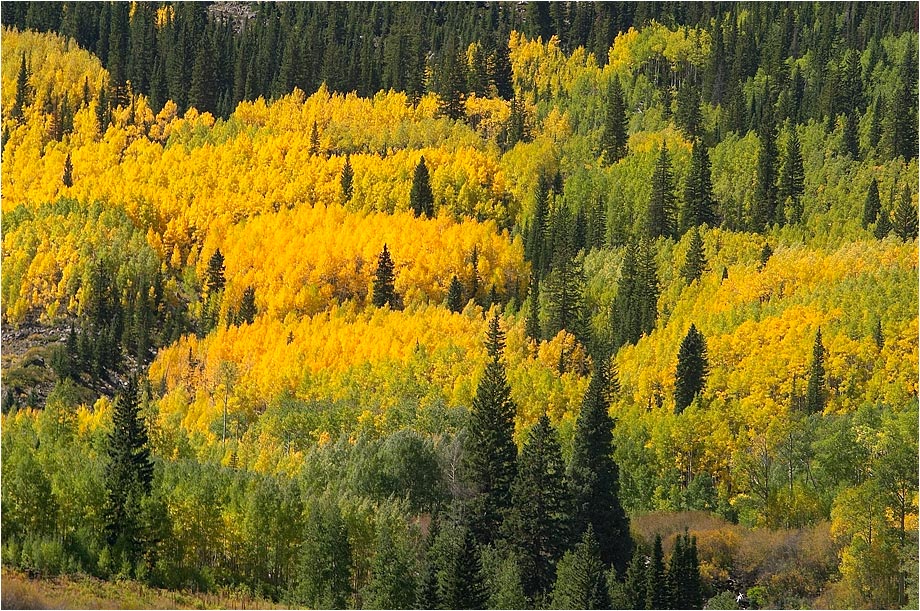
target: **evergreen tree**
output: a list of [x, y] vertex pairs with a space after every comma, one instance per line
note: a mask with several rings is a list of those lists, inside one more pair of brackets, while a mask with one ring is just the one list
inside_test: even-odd
[[449, 569], [443, 573], [445, 578], [440, 593], [440, 598], [444, 609], [485, 609], [487, 602], [487, 594], [482, 573], [482, 563], [479, 548], [473, 531], [469, 528], [464, 527], [459, 549], [455, 550]]
[[244, 291], [239, 308], [238, 317], [238, 322], [243, 323], [252, 324], [257, 313], [257, 309], [255, 301], [255, 291], [253, 287], [249, 286]]
[[499, 96], [506, 100], [512, 99], [514, 95], [512, 76], [512, 68], [510, 60], [510, 51], [508, 45], [508, 37], [499, 35], [497, 41], [490, 65], [490, 80], [494, 85]]
[[478, 251], [478, 247], [474, 245], [470, 258], [471, 267], [470, 288], [470, 299], [475, 300], [477, 299], [479, 292], [479, 284], [480, 282], [478, 266], [479, 256]]
[[618, 77], [613, 77], [610, 82], [607, 95], [605, 120], [601, 140], [601, 152], [605, 161], [608, 165], [616, 162], [627, 155], [628, 127], [626, 113], [626, 106], [621, 85]]
[[648, 596], [648, 577], [645, 562], [646, 556], [639, 551], [641, 550], [635, 550], [626, 570], [623, 586], [623, 592], [625, 596], [626, 608], [631, 609], [645, 609]]
[[525, 254], [532, 264], [532, 268], [538, 279], [542, 278], [544, 273], [549, 267], [549, 258], [546, 254], [546, 234], [549, 221], [549, 188], [545, 176], [541, 174], [538, 180], [535, 196], [535, 203], [534, 214], [527, 235], [525, 247]]
[[463, 295], [463, 287], [456, 275], [455, 274], [452, 278], [447, 297], [447, 306], [450, 311], [457, 313], [461, 312], [463, 308], [462, 293]]
[[706, 148], [702, 141], [696, 140], [693, 145], [690, 169], [685, 184], [683, 203], [680, 216], [680, 233], [682, 234], [692, 227], [697, 227], [704, 224], [714, 228], [717, 224], [717, 219], [711, 179], [711, 170], [709, 156]]
[[637, 290], [639, 314], [639, 330], [641, 334], [649, 335], [655, 327], [658, 313], [657, 306], [659, 295], [659, 284], [653, 246], [650, 241], [643, 239], [640, 243], [638, 253], [638, 286]]
[[555, 429], [551, 425], [548, 417], [544, 414], [531, 430], [518, 459], [518, 471], [512, 487], [512, 507], [505, 524], [509, 540], [516, 549], [519, 557], [525, 594], [532, 599], [549, 590], [555, 578], [555, 566], [565, 547], [567, 524], [567, 492], [564, 479], [565, 467]]
[[842, 115], [843, 127], [841, 141], [841, 151], [844, 155], [848, 155], [853, 161], [859, 161], [860, 155], [858, 129], [858, 117], [853, 112]]
[[636, 244], [631, 242], [626, 248], [618, 282], [618, 287], [612, 310], [612, 322], [611, 327], [614, 331], [614, 348], [616, 349], [624, 345], [636, 343], [642, 333], [642, 300], [638, 257], [639, 253]]
[[197, 48], [191, 74], [191, 78], [188, 101], [189, 107], [193, 107], [202, 113], [207, 112], [216, 113], [215, 95], [216, 91], [214, 50], [209, 37], [205, 35], [200, 41]]
[[581, 261], [577, 258], [574, 249], [571, 213], [563, 205], [554, 216], [552, 225], [554, 234], [551, 271], [546, 278], [545, 289], [548, 312], [548, 336], [553, 337], [562, 330], [572, 333], [582, 343], [586, 342], [587, 331], [583, 309], [585, 278]]
[[667, 598], [665, 587], [665, 568], [661, 537], [656, 533], [652, 555], [650, 562], [647, 568], [646, 587], [646, 598], [645, 605], [647, 609], [664, 609]]
[[143, 502], [151, 493], [153, 474], [153, 466], [150, 456], [146, 424], [139, 412], [137, 380], [132, 376], [128, 381], [126, 388], [116, 399], [113, 417], [113, 428], [107, 438], [107, 458], [104, 481], [106, 490], [105, 519], [106, 541], [116, 555], [120, 555], [133, 568], [146, 552], [147, 538], [145, 531]]
[[429, 173], [424, 157], [422, 157], [416, 167], [414, 173], [413, 182], [410, 193], [410, 205], [416, 217], [423, 215], [429, 218], [434, 217], [434, 197], [431, 189]]
[[884, 346], [884, 337], [882, 327], [881, 318], [877, 319], [873, 328], [872, 339], [880, 352]]
[[315, 119], [312, 124], [310, 142], [310, 148], [309, 150], [311, 155], [315, 155], [319, 153], [319, 137], [317, 121]]
[[702, 137], [702, 115], [700, 105], [700, 96], [699, 92], [689, 79], [686, 79], [678, 91], [676, 102], [677, 106], [674, 118], [677, 125], [689, 140], [694, 141]]
[[778, 188], [779, 201], [784, 203], [786, 208], [783, 215], [777, 212], [777, 219], [782, 221], [783, 217], [791, 223], [796, 223], [801, 220], [802, 210], [801, 199], [804, 194], [804, 170], [799, 140], [794, 126], [789, 131], [784, 159], [781, 167]]
[[573, 525], [575, 535], [583, 534], [592, 526], [600, 548], [600, 555], [605, 565], [612, 565], [620, 575], [624, 572], [632, 552], [632, 542], [629, 531], [629, 520], [619, 501], [619, 469], [612, 456], [612, 434], [613, 422], [608, 412], [611, 381], [607, 359], [597, 359], [595, 370], [586, 392], [576, 424], [572, 457], [568, 471], [568, 482], [573, 505]]
[[709, 371], [705, 338], [692, 323], [690, 329], [681, 344], [678, 354], [678, 359], [675, 380], [675, 413], [680, 413], [691, 404], [694, 398], [703, 390]]
[[388, 304], [392, 310], [398, 306], [397, 296], [395, 292], [395, 267], [385, 243], [378, 258], [378, 262], [373, 283], [372, 300], [374, 307], [383, 307]]
[[552, 594], [552, 609], [610, 609], [610, 601], [606, 581], [604, 563], [601, 558], [601, 552], [592, 527], [588, 526], [579, 542], [572, 551], [567, 552], [559, 563], [556, 582]]
[[677, 609], [702, 609], [703, 605], [701, 582], [696, 544], [696, 539], [685, 532], [683, 535], [677, 535], [669, 564], [666, 578], [668, 599], [668, 608]]
[[754, 201], [751, 217], [752, 230], [761, 232], [776, 219], [776, 160], [777, 156], [775, 138], [775, 126], [770, 117], [763, 119], [758, 130], [758, 136], [760, 143], [760, 150], [758, 155]]
[[73, 183], [73, 175], [72, 177], [73, 169], [70, 153], [68, 152], [66, 156], [63, 171], [62, 178], [62, 182], [65, 187], [72, 187]]
[[652, 239], [663, 237], [671, 238], [676, 237], [676, 230], [673, 188], [673, 179], [669, 154], [666, 143], [662, 143], [662, 147], [656, 164], [652, 179], [652, 192], [648, 208], [646, 228], [648, 236]]
[[758, 262], [758, 271], [762, 271], [769, 260], [772, 257], [773, 253], [772, 247], [770, 246], [769, 242], [765, 242], [760, 254]]
[[864, 206], [862, 217], [862, 227], [867, 230], [869, 226], [877, 221], [881, 208], [877, 179], [873, 178], [868, 190]]
[[438, 89], [439, 106], [441, 114], [453, 120], [462, 120], [465, 116], [466, 83], [467, 79], [465, 72], [465, 58], [462, 53], [455, 52], [449, 48], [444, 55], [444, 60], [441, 64], [440, 72], [438, 81], [440, 85]]
[[478, 385], [470, 416], [470, 431], [466, 457], [469, 475], [476, 492], [472, 505], [477, 538], [484, 544], [491, 543], [497, 535], [505, 515], [511, 504], [511, 486], [516, 474], [516, 446], [513, 438], [516, 407], [512, 400], [503, 362], [504, 334], [500, 327], [499, 313], [497, 307], [490, 321], [486, 344], [489, 357], [485, 371]]
[[126, 105], [128, 100], [127, 79], [127, 54], [129, 5], [125, 3], [113, 3], [110, 8], [110, 15], [108, 41], [108, 54], [105, 63], [109, 76], [109, 84], [112, 106], [116, 108]]
[[371, 578], [367, 588], [365, 601], [369, 608], [380, 609], [410, 609], [415, 605], [418, 586], [416, 579], [413, 551], [406, 540], [390, 525], [385, 522], [378, 527], [376, 539], [376, 551], [371, 564]]
[[526, 322], [526, 334], [529, 339], [538, 342], [542, 339], [542, 336], [539, 319], [539, 283], [536, 273], [532, 271], [531, 278], [529, 296], [529, 307]]
[[826, 351], [823, 345], [820, 327], [817, 332], [813, 348], [813, 352], [806, 394], [805, 403], [807, 412], [811, 414], [820, 413], [824, 411], [827, 401], [827, 394], [825, 382], [825, 373], [824, 360]]
[[886, 209], [881, 209], [873, 232], [877, 239], [883, 239], [891, 232], [892, 228], [890, 217], [890, 213]]
[[342, 203], [344, 204], [351, 200], [353, 193], [353, 183], [354, 173], [350, 161], [350, 156], [347, 155], [341, 173], [340, 181], [341, 185]]
[[27, 67], [25, 53], [22, 53], [16, 84], [15, 100], [10, 113], [11, 118], [18, 121], [23, 119], [25, 107], [29, 104], [30, 92], [28, 80], [29, 78], [29, 72]]
[[908, 186], [904, 186], [902, 190], [898, 205], [894, 212], [893, 223], [893, 228], [897, 236], [903, 241], [907, 242], [916, 239], [918, 235], [918, 213], [916, 208], [912, 205], [910, 190]]
[[707, 263], [704, 250], [704, 244], [699, 232], [698, 228], [694, 227], [692, 231], [687, 253], [681, 271], [681, 275], [688, 285], [692, 284], [694, 280], [699, 280], [707, 267]]
[[211, 295], [219, 292], [223, 290], [225, 283], [225, 275], [224, 258], [220, 250], [217, 248], [209, 260], [206, 276], [205, 286], [207, 294]]
[[338, 505], [333, 499], [325, 498], [314, 502], [307, 512], [306, 530], [297, 568], [297, 576], [291, 596], [294, 602], [312, 608], [342, 609], [346, 607], [351, 589], [352, 567], [352, 551], [347, 526]]
[[909, 160], [917, 156], [918, 140], [917, 113], [917, 104], [915, 91], [917, 76], [916, 56], [917, 52], [912, 43], [908, 44], [898, 70], [895, 89], [892, 93], [888, 103], [888, 111], [884, 127], [884, 133], [883, 137], [888, 156], [892, 159], [899, 157]]

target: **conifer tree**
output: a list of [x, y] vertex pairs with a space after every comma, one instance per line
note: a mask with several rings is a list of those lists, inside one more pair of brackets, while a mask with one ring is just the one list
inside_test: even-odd
[[884, 337], [882, 327], [881, 319], [877, 318], [875, 323], [872, 334], [874, 342], [879, 351], [884, 347]]
[[615, 349], [627, 344], [635, 343], [642, 335], [642, 316], [638, 254], [638, 249], [635, 243], [630, 242], [626, 248], [618, 282], [618, 287], [612, 310], [612, 328], [614, 332], [614, 345]]
[[691, 236], [687, 253], [681, 271], [681, 275], [689, 286], [694, 280], [699, 280], [707, 267], [707, 262], [705, 257], [704, 244], [699, 232], [698, 228], [694, 227]]
[[626, 109], [622, 88], [618, 77], [613, 77], [610, 82], [607, 95], [605, 120], [601, 140], [601, 152], [607, 165], [615, 163], [626, 156], [628, 139]]
[[342, 169], [340, 178], [342, 202], [344, 204], [351, 200], [353, 193], [353, 183], [354, 173], [350, 161], [350, 156], [346, 155], [345, 162]]
[[671, 238], [676, 237], [676, 231], [675, 208], [673, 190], [673, 178], [669, 154], [666, 143], [662, 143], [662, 147], [656, 164], [652, 179], [652, 192], [648, 208], [646, 223], [648, 237], [652, 239], [663, 237]]
[[244, 291], [239, 308], [238, 317], [239, 322], [242, 323], [252, 324], [257, 313], [257, 309], [255, 301], [255, 291], [253, 287], [249, 286]]
[[884, 239], [892, 230], [889, 210], [881, 209], [878, 215], [878, 218], [873, 233], [877, 239]]
[[910, 191], [909, 187], [905, 185], [902, 190], [898, 205], [894, 212], [893, 227], [896, 235], [903, 241], [907, 242], [917, 238], [918, 232], [918, 214], [916, 209], [912, 204]]
[[105, 518], [106, 541], [116, 554], [120, 554], [133, 568], [145, 552], [146, 538], [142, 502], [152, 492], [153, 466], [150, 456], [146, 424], [139, 412], [137, 380], [132, 376], [123, 392], [116, 399], [113, 417], [113, 428], [107, 439], [107, 462], [105, 470], [105, 487], [106, 491]]
[[443, 573], [444, 579], [439, 596], [444, 609], [485, 609], [488, 598], [482, 573], [482, 563], [479, 548], [472, 529], [463, 526], [463, 532], [459, 547], [453, 554], [449, 569]]
[[786, 144], [786, 149], [780, 173], [778, 188], [778, 198], [786, 207], [784, 213], [777, 212], [777, 220], [780, 221], [784, 218], [791, 223], [796, 223], [800, 221], [802, 212], [801, 199], [804, 194], [804, 170], [799, 139], [794, 127], [789, 130], [789, 134]]
[[429, 218], [434, 217], [434, 199], [430, 184], [429, 172], [423, 156], [416, 167], [414, 174], [412, 187], [410, 193], [410, 205], [416, 217], [424, 215]]
[[676, 102], [677, 106], [674, 118], [677, 125], [685, 135], [691, 141], [699, 139], [702, 135], [702, 115], [700, 105], [700, 96], [699, 92], [689, 79], [686, 79], [678, 91]]
[[853, 161], [858, 161], [860, 157], [858, 130], [858, 119], [855, 115], [855, 111], [843, 115], [843, 126], [841, 142], [842, 153], [849, 156]]
[[806, 393], [805, 403], [807, 412], [811, 414], [820, 413], [824, 411], [827, 401], [827, 393], [825, 383], [825, 373], [824, 360], [826, 351], [823, 345], [820, 327], [816, 334], [810, 368], [809, 377]]
[[763, 118], [758, 130], [758, 136], [760, 143], [760, 150], [758, 154], [754, 199], [751, 222], [752, 230], [761, 232], [776, 219], [776, 159], [777, 155], [775, 137], [776, 130], [771, 117]]
[[555, 578], [555, 565], [565, 548], [567, 525], [567, 492], [564, 479], [565, 467], [555, 429], [551, 425], [545, 413], [533, 427], [519, 455], [517, 475], [512, 486], [512, 507], [504, 526], [510, 542], [516, 548], [520, 561], [524, 591], [527, 596], [533, 598], [549, 590]]
[[769, 260], [772, 257], [773, 253], [772, 247], [770, 246], [769, 242], [765, 242], [760, 254], [758, 262], [758, 271], [762, 271]]
[[452, 278], [447, 297], [447, 306], [450, 311], [457, 313], [461, 312], [463, 308], [462, 293], [463, 295], [463, 286], [455, 274]]
[[200, 113], [209, 112], [213, 114], [216, 110], [215, 95], [216, 89], [214, 52], [209, 36], [204, 36], [198, 44], [192, 69], [188, 101], [190, 107], [196, 108]]
[[315, 119], [312, 124], [310, 140], [310, 148], [309, 150], [311, 155], [315, 155], [319, 153], [319, 137], [317, 121]]
[[597, 359], [595, 370], [586, 392], [576, 424], [572, 458], [568, 470], [568, 482], [573, 505], [572, 516], [575, 535], [583, 534], [592, 526], [599, 545], [601, 558], [605, 565], [611, 565], [622, 575], [632, 553], [632, 541], [629, 531], [629, 520], [619, 501], [619, 469], [612, 456], [612, 434], [613, 422], [608, 412], [611, 381], [609, 365], [606, 359]]
[[646, 598], [645, 605], [647, 609], [664, 609], [666, 604], [667, 596], [665, 585], [665, 571], [664, 558], [662, 546], [661, 536], [656, 533], [651, 559], [647, 568], [646, 587]]
[[546, 250], [546, 234], [549, 221], [549, 187], [545, 176], [541, 174], [536, 187], [534, 214], [527, 235], [525, 247], [525, 254], [532, 264], [532, 268], [538, 279], [541, 279], [550, 266]]
[[717, 219], [711, 179], [711, 170], [708, 152], [702, 141], [696, 140], [693, 145], [690, 168], [685, 184], [683, 202], [680, 215], [680, 234], [684, 233], [692, 227], [696, 227], [705, 224], [712, 228], [717, 225]]
[[646, 556], [638, 550], [635, 550], [626, 570], [624, 578], [623, 589], [627, 605], [626, 608], [633, 609], [645, 609], [648, 596], [648, 577], [646, 567], [644, 563]]
[[552, 609], [610, 609], [610, 601], [606, 583], [605, 566], [602, 560], [602, 551], [594, 534], [593, 529], [590, 525], [582, 535], [581, 540], [571, 551], [567, 552], [559, 563], [556, 581], [552, 595]]
[[466, 457], [469, 476], [475, 490], [476, 496], [471, 503], [474, 519], [473, 523], [478, 540], [484, 544], [491, 543], [499, 533], [501, 524], [511, 504], [511, 486], [516, 474], [516, 464], [517, 452], [513, 437], [516, 408], [511, 396], [503, 359], [504, 334], [500, 326], [499, 312], [496, 308], [490, 321], [486, 344], [489, 357], [485, 371], [478, 385], [470, 416], [470, 431]]
[[73, 184], [73, 176], [72, 178], [73, 168], [69, 151], [66, 156], [63, 171], [62, 178], [62, 182], [65, 187], [71, 187]]
[[696, 538], [685, 533], [676, 537], [666, 576], [668, 608], [675, 609], [699, 609], [703, 608], [702, 591], [698, 558], [696, 546]]
[[873, 178], [868, 190], [863, 210], [862, 219], [862, 225], [865, 230], [878, 220], [881, 206], [877, 180]]
[[474, 245], [470, 258], [471, 266], [470, 289], [470, 299], [475, 301], [479, 293], [479, 284], [480, 282], [478, 264], [479, 261], [478, 246]]
[[693, 323], [679, 348], [677, 367], [675, 378], [675, 413], [681, 413], [704, 388], [709, 371], [705, 338], [696, 328]]
[[542, 339], [542, 336], [539, 319], [539, 283], [536, 273], [532, 271], [531, 278], [529, 296], [529, 307], [526, 322], [526, 334], [529, 339], [538, 342]]
[[413, 552], [408, 543], [391, 525], [384, 522], [378, 528], [375, 545], [376, 551], [371, 564], [371, 578], [367, 589], [366, 602], [370, 608], [381, 609], [409, 609], [415, 605], [418, 585], [416, 579]]
[[29, 102], [29, 86], [28, 82], [29, 76], [29, 72], [27, 67], [25, 53], [21, 53], [21, 57], [20, 66], [17, 77], [16, 84], [15, 100], [10, 113], [11, 118], [15, 120], [21, 120], [24, 115], [24, 111]]
[[207, 294], [213, 294], [222, 291], [224, 287], [225, 281], [224, 272], [225, 274], [224, 258], [220, 250], [216, 249], [209, 260], [206, 276], [205, 286]]
[[573, 243], [573, 231], [571, 213], [563, 205], [554, 216], [553, 223], [554, 234], [551, 271], [546, 278], [545, 289], [548, 306], [548, 336], [552, 337], [562, 330], [572, 333], [580, 341], [585, 342], [587, 333], [583, 308], [585, 278], [581, 261], [576, 256]]
[[657, 306], [659, 295], [659, 285], [653, 245], [649, 240], [644, 239], [640, 241], [638, 253], [638, 267], [637, 290], [639, 314], [639, 333], [649, 335], [655, 327], [658, 315]]
[[372, 298], [372, 304], [376, 307], [383, 307], [388, 304], [391, 309], [397, 308], [397, 297], [395, 291], [395, 267], [385, 243], [378, 258], [378, 262], [373, 283]]

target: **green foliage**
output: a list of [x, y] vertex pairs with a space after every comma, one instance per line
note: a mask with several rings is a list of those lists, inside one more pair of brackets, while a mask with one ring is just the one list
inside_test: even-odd
[[319, 499], [307, 508], [306, 530], [303, 545], [299, 554], [296, 585], [288, 596], [292, 602], [316, 608], [344, 608], [350, 599], [350, 584], [353, 568], [351, 544], [348, 529], [338, 504], [332, 499]]
[[457, 313], [463, 309], [463, 302], [462, 298], [463, 292], [463, 287], [456, 275], [453, 275], [448, 292], [447, 299], [447, 306], [450, 311]]
[[863, 209], [862, 220], [862, 225], [864, 229], [875, 223], [878, 219], [881, 212], [881, 206], [877, 180], [874, 177], [868, 189]]
[[681, 275], [688, 285], [701, 278], [707, 267], [703, 241], [701, 237], [698, 229], [694, 227], [690, 239], [686, 256], [681, 271]]
[[627, 155], [628, 125], [624, 96], [619, 78], [615, 77], [610, 81], [607, 94], [605, 119], [600, 144], [600, 148], [604, 161], [608, 164], [615, 163]]
[[387, 305], [394, 310], [398, 306], [397, 296], [395, 292], [395, 266], [385, 243], [379, 256], [373, 283], [372, 300], [374, 307], [383, 307]]
[[918, 234], [918, 214], [917, 209], [913, 206], [909, 187], [905, 186], [901, 192], [898, 205], [894, 212], [893, 223], [893, 227], [896, 235], [902, 240], [906, 242], [916, 239]]
[[677, 368], [675, 376], [675, 413], [679, 414], [691, 404], [696, 396], [701, 393], [706, 383], [706, 379], [709, 373], [709, 365], [705, 338], [692, 323], [681, 344], [677, 357]]
[[450, 554], [446, 570], [442, 572], [441, 588], [439, 596], [443, 608], [454, 609], [484, 609], [488, 601], [482, 569], [482, 562], [476, 538], [472, 530], [463, 526]]
[[412, 185], [410, 193], [410, 206], [414, 213], [418, 217], [424, 215], [428, 218], [434, 217], [434, 198], [430, 182], [429, 171], [423, 156], [416, 167], [413, 177]]
[[712, 187], [710, 160], [707, 149], [701, 140], [695, 140], [693, 148], [689, 173], [686, 179], [679, 221], [679, 228], [681, 235], [692, 227], [698, 227], [705, 224], [711, 228], [718, 225], [716, 210]]
[[242, 324], [243, 323], [252, 324], [257, 313], [257, 307], [255, 301], [255, 289], [250, 286], [244, 290], [243, 294], [237, 315], [238, 322]]
[[676, 238], [677, 226], [674, 191], [674, 181], [671, 166], [671, 162], [666, 143], [662, 144], [652, 179], [652, 191], [647, 210], [646, 225], [646, 234], [651, 239], [662, 237]]
[[353, 193], [354, 172], [350, 160], [350, 156], [346, 154], [346, 159], [341, 172], [340, 179], [342, 198], [342, 203], [344, 204], [351, 200]]
[[826, 376], [824, 363], [826, 351], [822, 341], [821, 332], [820, 327], [816, 334], [813, 348], [805, 401], [805, 406], [808, 413], [822, 413], [826, 407], [827, 401]]
[[593, 528], [589, 526], [582, 536], [580, 542], [559, 561], [558, 574], [552, 594], [552, 607], [558, 609], [606, 609], [610, 607], [610, 603], [606, 580], [605, 570], [597, 540], [594, 536]]

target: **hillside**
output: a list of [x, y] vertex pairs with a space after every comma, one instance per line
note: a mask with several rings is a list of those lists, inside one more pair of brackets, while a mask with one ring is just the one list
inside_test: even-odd
[[[839, 26], [844, 9], [739, 5], [713, 14], [638, 15], [601, 43], [597, 20], [588, 35], [529, 36], [537, 6], [512, 15], [498, 4], [493, 28], [466, 4], [444, 9], [439, 28], [460, 19], [469, 41], [436, 42], [417, 86], [395, 77], [386, 57], [369, 89], [303, 75], [231, 98], [239, 75], [213, 82], [212, 108], [164, 98], [153, 71], [132, 90], [119, 52], [136, 76], [143, 46], [154, 40], [153, 65], [173, 66], [173, 45], [199, 27], [214, 48], [237, 58], [271, 22], [301, 35], [322, 8], [261, 6], [243, 20], [139, 2], [121, 18], [118, 5], [63, 3], [60, 15], [32, 28], [71, 32], [67, 16], [85, 24], [73, 38], [6, 27], [2, 34], [3, 563], [34, 575], [89, 574], [101, 579], [133, 579], [170, 590], [243, 591], [287, 606], [476, 608], [701, 607], [744, 591], [755, 607], [910, 607], [917, 599], [918, 313], [916, 29], [897, 6], [888, 20], [860, 8], [858, 36]], [[123, 17], [126, 46], [87, 43], [103, 14], [113, 37]], [[41, 6], [3, 21], [21, 27], [53, 8]], [[510, 93], [495, 79], [502, 48], [507, 54]], [[848, 92], [834, 92], [820, 79], [831, 69]], [[741, 66], [747, 44], [756, 46], [754, 66]], [[379, 23], [390, 23], [392, 6], [380, 5]], [[41, 594], [48, 605], [70, 604], [56, 594]], [[365, 9], [342, 7], [342, 24]], [[787, 56], [776, 38], [801, 45]], [[200, 47], [188, 68], [201, 75]], [[587, 9], [573, 6], [557, 28]], [[376, 66], [352, 56], [341, 65]]]

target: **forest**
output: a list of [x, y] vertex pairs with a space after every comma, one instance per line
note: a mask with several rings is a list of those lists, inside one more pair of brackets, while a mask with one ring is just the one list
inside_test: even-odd
[[251, 599], [286, 608], [555, 609], [918, 608], [918, 597], [918, 175], [918, 7], [917, 3], [619, 2], [22, 2], [3, 4], [0, 42], [2, 233], [2, 565], [21, 588], [59, 576], [174, 592], [179, 607]]

